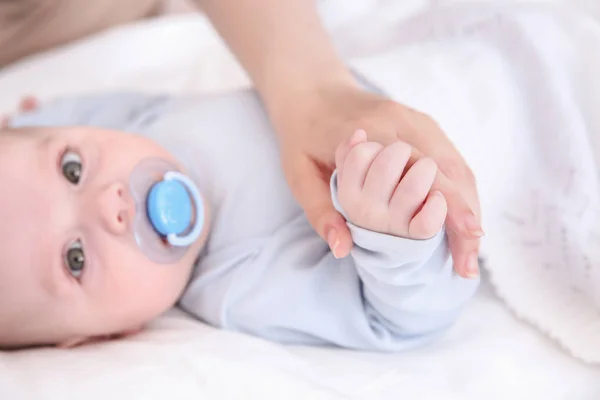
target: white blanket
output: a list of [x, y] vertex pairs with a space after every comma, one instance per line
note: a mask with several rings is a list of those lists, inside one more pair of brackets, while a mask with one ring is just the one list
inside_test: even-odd
[[[388, 2], [388, 6], [359, 21], [336, 17], [328, 20], [341, 46], [363, 73], [388, 88], [396, 98], [432, 113], [463, 150], [478, 172], [484, 207], [505, 206], [486, 213], [485, 253], [489, 258], [493, 281], [503, 298], [520, 316], [552, 333], [577, 356], [589, 358], [593, 349], [579, 349], [573, 339], [588, 340], [593, 345], [593, 335], [581, 335], [582, 330], [561, 331], [576, 322], [570, 313], [557, 314], [555, 319], [548, 317], [552, 302], [534, 303], [536, 291], [548, 289], [537, 270], [554, 247], [541, 251], [527, 245], [538, 231], [535, 224], [525, 223], [526, 229], [513, 229], [503, 213], [518, 220], [536, 215], [527, 193], [538, 187], [555, 195], [564, 182], [553, 184], [544, 168], [556, 164], [559, 178], [565, 164], [583, 165], [582, 171], [595, 179], [593, 153], [579, 142], [593, 129], [594, 89], [591, 81], [583, 85], [580, 80], [594, 75], [584, 68], [597, 68], [597, 27], [589, 20], [562, 11], [549, 17], [547, 11], [534, 9], [525, 16], [515, 8], [503, 17], [469, 8], [454, 14], [428, 14], [402, 26], [398, 22], [416, 9], [398, 8], [398, 2]], [[504, 399], [513, 397], [539, 399], [600, 399], [600, 371], [573, 360], [534, 330], [510, 317], [485, 283], [479, 295], [445, 339], [430, 348], [399, 355], [356, 353], [327, 349], [284, 347], [243, 336], [212, 329], [175, 311], [155, 322], [149, 331], [125, 341], [66, 351], [52, 349], [0, 354], [0, 399], [110, 398], [122, 399], [205, 398], [365, 398]], [[202, 17], [174, 17], [117, 29], [78, 44], [34, 58], [0, 73], [0, 112], [11, 110], [20, 95], [37, 94], [43, 100], [66, 94], [88, 93], [124, 88], [155, 92], [214, 91], [246, 86], [249, 82]], [[570, 153], [534, 141], [541, 129], [530, 121], [532, 113], [538, 114], [539, 99], [546, 99], [543, 110], [582, 110], [557, 115], [541, 131], [557, 138], [570, 131], [581, 157], [573, 159]], [[578, 236], [594, 224], [570, 224], [570, 215], [557, 208], [551, 216], [554, 230], [564, 223]], [[579, 282], [553, 278], [552, 296]], [[568, 248], [580, 255], [589, 252], [585, 242], [576, 235]], [[543, 147], [556, 163], [548, 163], [531, 149]], [[569, 193], [596, 188], [576, 181]], [[593, 295], [578, 308], [585, 311], [595, 304]], [[570, 126], [574, 115], [581, 115], [586, 124]], [[536, 75], [520, 75], [532, 72], [532, 61], [541, 60]], [[514, 174], [521, 167], [535, 168], [528, 174]], [[497, 170], [487, 168], [489, 156], [498, 164]], [[504, 136], [522, 134], [523, 144]], [[512, 157], [514, 144], [524, 158]], [[556, 263], [566, 272], [572, 263]], [[556, 129], [566, 121], [569, 129]], [[516, 56], [510, 49], [523, 49]]]
[[377, 33], [377, 37], [393, 38], [394, 49], [358, 62], [362, 72], [390, 92], [394, 98], [428, 113], [438, 120], [472, 167], [478, 179], [487, 238], [484, 243], [484, 255], [495, 289], [517, 315], [532, 323], [557, 341], [578, 358], [591, 363], [600, 364], [600, 193], [597, 157], [600, 153], [600, 82], [596, 77], [600, 67], [600, 23], [563, 7], [527, 4], [519, 6], [460, 6], [423, 13], [404, 23]]

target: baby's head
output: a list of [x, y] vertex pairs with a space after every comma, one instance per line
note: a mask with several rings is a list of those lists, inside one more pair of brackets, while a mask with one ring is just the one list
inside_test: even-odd
[[135, 214], [143, 211], [136, 209], [130, 187], [132, 172], [144, 159], [159, 158], [178, 165], [174, 157], [156, 143], [140, 136], [88, 128], [70, 128], [35, 128], [0, 131], [0, 315], [0, 348], [72, 343], [81, 340], [115, 334], [138, 328], [174, 305], [187, 284], [193, 265], [207, 234], [206, 223], [203, 233], [180, 257], [166, 262], [157, 262], [137, 244], [134, 233]]

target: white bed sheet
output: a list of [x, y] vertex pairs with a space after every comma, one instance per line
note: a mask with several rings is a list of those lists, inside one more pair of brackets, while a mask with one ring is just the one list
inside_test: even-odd
[[[448, 335], [434, 346], [403, 354], [356, 353], [341, 350], [282, 346], [208, 327], [174, 310], [154, 323], [149, 331], [124, 341], [108, 343], [67, 351], [52, 349], [0, 354], [0, 399], [132, 399], [173, 399], [332, 398], [390, 399], [401, 397], [415, 399], [600, 399], [600, 371], [575, 361], [530, 327], [516, 320], [497, 299], [485, 282], [480, 293]], [[61, 95], [127, 89], [155, 92], [207, 92], [248, 86], [247, 78], [203, 18], [192, 16], [175, 16], [116, 29], [74, 45], [35, 57], [0, 73], [0, 113], [12, 110], [20, 95], [35, 94], [43, 100]], [[341, 26], [343, 20], [338, 16], [329, 20], [332, 26]]]

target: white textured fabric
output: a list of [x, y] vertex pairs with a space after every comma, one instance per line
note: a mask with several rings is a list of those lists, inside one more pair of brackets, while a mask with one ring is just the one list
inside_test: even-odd
[[[518, 322], [499, 301], [486, 283], [452, 332], [434, 346], [404, 354], [375, 354], [302, 347], [283, 347], [251, 338], [212, 329], [175, 311], [155, 322], [147, 332], [124, 341], [86, 347], [72, 351], [38, 350], [15, 353], [0, 353], [0, 398], [5, 399], [200, 399], [292, 399], [297, 398], [410, 399], [600, 399], [600, 372], [573, 359], [528, 325]], [[208, 92], [248, 86], [247, 79], [203, 18], [182, 16], [128, 26], [31, 59], [0, 73], [0, 112], [12, 111], [19, 96], [36, 93], [43, 100], [63, 95], [129, 89], [151, 92]], [[432, 111], [457, 142], [481, 128], [489, 139], [496, 123], [502, 123], [510, 133], [516, 116], [500, 121], [498, 110], [513, 111], [525, 100], [516, 93], [521, 89], [513, 83], [503, 89], [493, 78], [509, 83], [515, 73], [508, 71], [506, 55], [498, 52], [498, 46], [467, 37], [443, 40], [430, 41], [435, 28], [424, 33], [420, 45], [415, 37], [404, 40], [404, 51], [397, 51], [403, 35], [388, 31], [398, 26], [398, 21], [428, 3], [457, 3], [463, 1], [401, 1], [391, 0], [369, 1], [391, 9], [375, 8], [373, 14], [361, 19], [359, 7], [344, 7], [347, 1], [327, 0], [334, 18], [328, 19], [329, 26], [337, 32], [338, 43], [348, 55], [387, 53], [380, 57], [360, 60], [354, 63], [373, 78], [379, 67], [383, 78], [390, 71], [383, 68], [389, 60], [395, 62], [396, 75], [407, 74], [416, 80], [411, 93], [399, 94], [396, 78], [387, 82], [396, 95]], [[567, 22], [566, 29], [533, 24], [544, 32], [559, 32], [558, 50], [572, 46], [575, 56], [559, 60], [558, 65], [578, 66], [571, 61], [583, 54], [590, 57], [596, 34], [575, 44], [569, 38], [595, 28], [577, 28], [582, 20], [562, 11], [551, 19]], [[502, 243], [492, 243], [492, 233], [504, 228], [486, 215], [486, 253], [495, 248], [497, 259], [490, 267], [494, 271], [513, 261], [509, 283], [518, 281], [519, 268], [533, 262], [528, 258], [518, 258], [519, 254], [502, 253]], [[465, 20], [459, 15], [454, 23], [442, 16], [442, 25], [459, 31]], [[416, 83], [426, 83], [433, 80], [429, 90], [418, 94]], [[582, 103], [595, 110], [594, 98], [581, 95]], [[469, 161], [481, 164], [485, 159], [468, 150]], [[591, 10], [598, 8], [594, 1], [577, 2]], [[540, 35], [533, 46], [548, 44], [548, 39]], [[457, 135], [456, 126], [465, 127], [464, 137]], [[483, 200], [486, 204], [495, 199], [493, 191]], [[581, 80], [596, 73], [581, 71]], [[583, 88], [591, 94], [592, 78]], [[544, 11], [536, 10], [541, 20], [547, 19]], [[477, 106], [478, 118], [474, 121], [472, 107]], [[511, 108], [506, 106], [516, 99], [520, 101]], [[510, 201], [501, 195], [496, 201]], [[498, 171], [500, 178], [510, 172]], [[489, 121], [489, 126], [481, 126], [482, 121]]]
[[564, 8], [536, 5], [481, 7], [463, 5], [426, 13], [392, 29], [383, 37], [402, 37], [402, 43], [394, 50], [359, 63], [364, 74], [392, 93], [395, 99], [428, 113], [438, 120], [472, 167], [478, 179], [486, 232], [484, 255], [496, 290], [518, 316], [530, 322], [556, 340], [578, 358], [590, 363], [600, 363], [600, 196], [597, 157], [600, 153], [600, 82], [594, 77], [600, 69], [600, 24]]

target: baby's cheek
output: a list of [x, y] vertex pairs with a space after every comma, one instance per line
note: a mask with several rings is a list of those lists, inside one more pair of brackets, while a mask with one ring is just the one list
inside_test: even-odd
[[83, 288], [85, 292], [86, 307], [85, 316], [94, 328], [87, 336], [97, 336], [122, 332], [137, 326], [142, 326], [159, 315], [170, 307], [173, 295], [169, 294], [173, 272], [170, 265], [162, 265], [152, 262], [134, 247], [119, 243], [113, 242], [111, 248], [104, 248], [105, 256], [102, 260], [102, 265], [91, 265], [87, 275], [83, 276]]
[[115, 248], [111, 253], [117, 257], [113, 261], [121, 267], [113, 269], [112, 273], [115, 283], [112, 288], [108, 287], [105, 295], [110, 296], [109, 307], [117, 312], [120, 323], [119, 329], [129, 329], [133, 321], [143, 325], [166, 311], [177, 303], [189, 281], [197, 259], [208, 237], [210, 229], [210, 211], [206, 203], [203, 228], [200, 238], [192, 245], [181, 259], [173, 263], [167, 264], [161, 264], [152, 261], [137, 248], [133, 249], [126, 247], [117, 252]]

